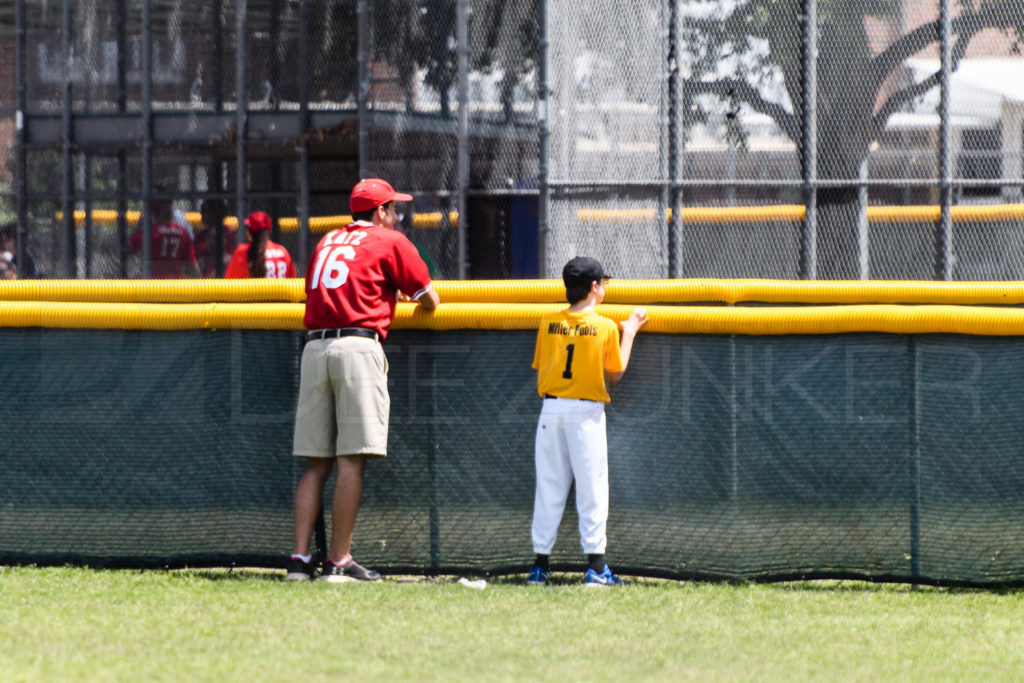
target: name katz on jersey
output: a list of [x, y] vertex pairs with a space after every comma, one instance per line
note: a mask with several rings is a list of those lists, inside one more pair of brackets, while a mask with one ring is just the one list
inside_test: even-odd
[[548, 328], [548, 334], [555, 334], [567, 336], [598, 336], [598, 327], [593, 325], [579, 324], [571, 327], [563, 322], [550, 322]]

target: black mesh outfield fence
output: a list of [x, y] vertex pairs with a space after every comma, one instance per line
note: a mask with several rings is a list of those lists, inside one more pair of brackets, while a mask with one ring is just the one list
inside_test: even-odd
[[[1024, 584], [1024, 373], [1018, 337], [859, 333], [809, 336], [640, 334], [626, 378], [614, 388], [608, 413], [611, 489], [608, 562], [622, 573], [690, 579], [771, 580], [832, 577], [958, 585]], [[0, 564], [82, 564], [117, 567], [244, 566], [280, 567], [291, 544], [292, 496], [302, 462], [290, 455], [301, 335], [294, 331], [234, 330], [161, 331], [6, 328], [0, 330], [0, 417], [4, 430], [0, 472]], [[540, 404], [531, 367], [534, 333], [528, 330], [394, 330], [385, 345], [390, 365], [392, 420], [389, 458], [369, 462], [354, 551], [365, 564], [392, 573], [503, 573], [524, 570], [532, 559], [529, 530], [533, 495], [533, 433]], [[580, 568], [581, 555], [571, 498], [553, 559], [560, 569]]]

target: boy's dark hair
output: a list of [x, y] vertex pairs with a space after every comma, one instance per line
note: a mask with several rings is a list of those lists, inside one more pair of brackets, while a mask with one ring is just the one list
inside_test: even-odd
[[352, 217], [354, 221], [359, 221], [372, 222], [372, 217], [377, 209], [375, 208], [370, 210], [357, 212], [352, 212]]
[[590, 289], [589, 285], [585, 287], [581, 285], [566, 286], [566, 298], [569, 304], [574, 304], [588, 296]]

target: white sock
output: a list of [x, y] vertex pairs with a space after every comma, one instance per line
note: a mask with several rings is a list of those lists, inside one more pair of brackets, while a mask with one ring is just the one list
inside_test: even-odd
[[307, 555], [303, 555], [296, 553], [291, 554], [291, 559], [298, 559], [307, 564], [311, 562], [312, 556], [311, 554]]

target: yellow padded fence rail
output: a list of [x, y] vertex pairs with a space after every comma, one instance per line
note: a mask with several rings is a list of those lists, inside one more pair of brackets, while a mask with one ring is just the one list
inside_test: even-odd
[[[802, 221], [805, 213], [804, 205], [768, 205], [740, 207], [688, 207], [680, 210], [680, 221], [684, 224], [714, 224], [792, 222]], [[940, 207], [935, 205], [915, 206], [872, 206], [867, 209], [868, 222], [891, 223], [917, 223], [938, 221], [940, 216]], [[951, 219], [955, 222], [987, 222], [1011, 220], [1024, 220], [1024, 203], [976, 206], [951, 206]], [[579, 209], [576, 216], [584, 224], [608, 224], [654, 220], [656, 208], [643, 209]], [[323, 233], [351, 222], [351, 215], [310, 217], [310, 230], [314, 233]], [[444, 216], [442, 212], [422, 212], [413, 214], [413, 226], [418, 229], [435, 229], [441, 227]], [[97, 209], [91, 212], [92, 222], [98, 225], [113, 225], [117, 222], [118, 211]], [[282, 232], [297, 232], [300, 224], [297, 217], [281, 217], [277, 222]], [[142, 216], [139, 210], [125, 211], [125, 221], [133, 227]], [[185, 212], [188, 220], [195, 228], [202, 225], [200, 212]], [[77, 209], [74, 213], [75, 223], [80, 226], [85, 224], [86, 212]], [[224, 221], [225, 226], [237, 228], [237, 217], [229, 216]], [[458, 212], [449, 212], [448, 219], [452, 226], [458, 225]], [[62, 221], [63, 213], [57, 211], [56, 220]], [[671, 219], [672, 212], [668, 209], [665, 220]]]
[[[902, 334], [951, 333], [984, 336], [1024, 336], [1024, 309], [934, 305], [912, 306], [883, 305], [854, 305], [818, 307], [747, 308], [694, 306], [690, 307], [648, 306], [649, 321], [644, 332], [675, 334], [814, 335], [871, 332]], [[201, 304], [87, 303], [0, 301], [0, 326], [83, 329], [165, 330], [242, 329], [301, 330], [304, 306], [296, 303], [207, 303]], [[564, 304], [442, 304], [435, 312], [426, 312], [413, 304], [401, 303], [391, 329], [459, 330], [464, 329], [514, 330], [535, 329], [542, 315], [563, 308]], [[635, 307], [607, 304], [598, 307], [598, 312], [617, 321], [624, 320]]]
[[302, 279], [255, 279], [197, 280], [20, 280], [0, 281], [0, 301], [31, 301], [128, 303], [273, 302], [302, 302], [306, 299]]
[[[613, 280], [607, 286], [606, 304], [707, 303], [738, 304], [746, 302], [781, 304], [905, 304], [1024, 305], [1024, 282], [846, 281], [811, 281], [740, 279]], [[108, 302], [113, 303], [189, 303], [302, 302], [305, 298], [303, 281], [299, 279], [240, 279], [236, 280], [24, 280], [0, 281], [0, 301]], [[436, 281], [433, 285], [444, 303], [564, 303], [564, 287], [561, 280], [538, 280]]]
[[[1024, 282], [848, 281], [809, 281], [750, 279], [691, 279], [613, 280], [608, 283], [605, 301], [609, 303], [632, 304], [675, 303], [713, 303], [736, 304], [744, 302], [818, 304], [893, 303], [916, 304], [1005, 305], [1024, 304]], [[439, 281], [434, 285], [443, 302], [557, 303], [565, 301], [565, 290], [561, 280], [512, 280], [508, 281]]]
[[76, 329], [173, 330], [221, 329], [302, 329], [303, 304], [273, 303], [246, 304], [232, 303], [218, 303], [184, 304], [65, 302], [0, 301], [0, 327], [34, 327]]

